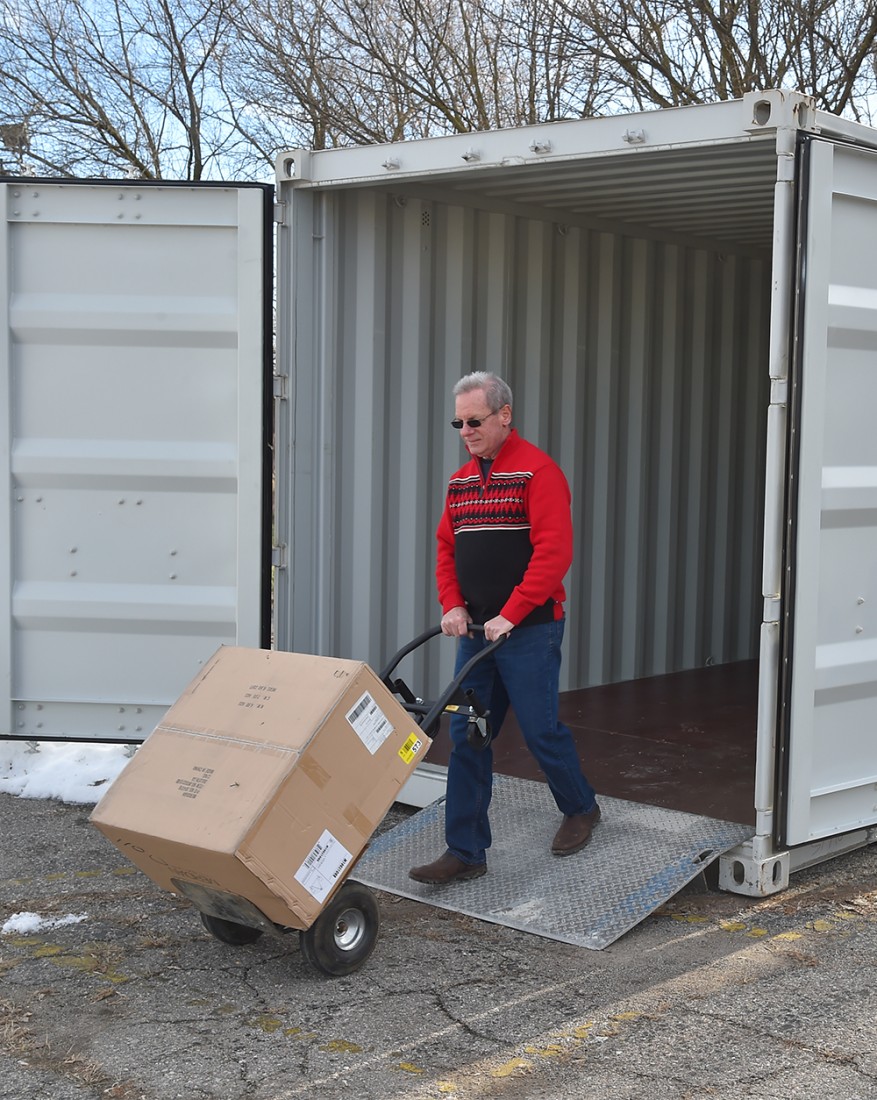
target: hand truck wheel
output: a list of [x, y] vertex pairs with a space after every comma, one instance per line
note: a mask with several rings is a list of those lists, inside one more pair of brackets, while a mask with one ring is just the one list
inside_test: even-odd
[[200, 916], [203, 925], [208, 932], [221, 942], [235, 946], [241, 946], [251, 944], [260, 938], [264, 932], [260, 929], [230, 921], [201, 912]]
[[370, 955], [375, 945], [380, 925], [380, 912], [374, 895], [368, 887], [354, 882], [345, 882], [309, 928], [300, 932], [301, 951], [307, 961], [318, 970], [329, 976], [343, 976], [358, 970]]

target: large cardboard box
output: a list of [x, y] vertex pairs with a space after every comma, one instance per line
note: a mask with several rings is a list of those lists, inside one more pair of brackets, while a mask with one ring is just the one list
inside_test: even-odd
[[100, 800], [90, 819], [143, 872], [164, 888], [190, 897], [204, 911], [222, 915], [259, 911], [271, 923], [299, 929], [309, 927], [362, 851], [431, 741], [367, 665], [356, 661], [236, 647], [222, 647], [200, 672]]

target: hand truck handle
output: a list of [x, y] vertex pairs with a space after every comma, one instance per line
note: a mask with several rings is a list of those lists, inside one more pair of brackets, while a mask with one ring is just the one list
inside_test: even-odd
[[[418, 705], [421, 700], [413, 700], [413, 694], [400, 682], [392, 682], [391, 677], [398, 664], [410, 653], [432, 638], [442, 633], [441, 625], [428, 629], [407, 644], [393, 656], [380, 674], [381, 681], [392, 691], [407, 694], [406, 703], [410, 713], [423, 714], [425, 718], [419, 723], [428, 736], [432, 736], [432, 732], [438, 724], [445, 708], [459, 691], [460, 685], [475, 665], [497, 649], [506, 641], [508, 635], [504, 634], [486, 646], [465, 664], [458, 674], [445, 689], [435, 703]], [[484, 633], [484, 625], [471, 623], [468, 628], [470, 633]]]
[[[503, 634], [487, 645], [470, 659], [462, 668], [437, 699], [420, 724], [425, 733], [431, 737], [440, 720], [445, 708], [458, 692], [462, 683], [474, 667], [481, 661], [500, 647], [507, 640], [508, 634]], [[484, 627], [479, 624], [470, 624], [470, 632], [484, 632]]]
[[440, 625], [425, 631], [410, 642], [397, 652], [379, 675], [381, 681], [390, 687], [389, 678], [398, 665], [407, 655], [438, 634], [442, 633]]

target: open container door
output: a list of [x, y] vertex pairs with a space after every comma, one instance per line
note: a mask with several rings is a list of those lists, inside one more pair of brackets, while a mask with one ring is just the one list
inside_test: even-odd
[[0, 450], [10, 491], [0, 512], [5, 537], [0, 538], [0, 596], [8, 625], [0, 652], [1, 735], [38, 740], [142, 741], [210, 655], [223, 643], [257, 646], [268, 643], [269, 543], [270, 337], [272, 189], [265, 186], [11, 181], [3, 185], [1, 307], [8, 336], [0, 353], [0, 387], [8, 412], [1, 425]]
[[786, 599], [784, 711], [781, 724], [785, 753], [779, 843], [792, 846], [867, 827], [877, 822], [877, 571], [877, 442], [873, 421], [877, 395], [877, 152], [806, 137], [802, 146], [802, 241], [795, 386], [792, 413], [799, 430], [793, 447]]

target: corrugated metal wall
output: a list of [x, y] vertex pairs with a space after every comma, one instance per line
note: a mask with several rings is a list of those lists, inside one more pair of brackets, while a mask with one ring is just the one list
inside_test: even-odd
[[[278, 586], [280, 647], [363, 658], [375, 666], [440, 615], [433, 591], [434, 535], [447, 477], [465, 458], [458, 434], [449, 427], [453, 383], [470, 369], [492, 369], [506, 376], [515, 394], [515, 421], [521, 432], [560, 461], [573, 489], [577, 553], [569, 579], [565, 687], [579, 687], [756, 656], [759, 621], [764, 448], [768, 384], [769, 257], [625, 236], [517, 215], [363, 190], [297, 193], [294, 232], [309, 243], [297, 250], [296, 269], [280, 274], [280, 294], [296, 294], [295, 345], [280, 369], [291, 372], [292, 429], [279, 454], [280, 511], [292, 520], [291, 565]], [[416, 666], [414, 687], [433, 693], [449, 676], [452, 644], [435, 641], [443, 657]]]

